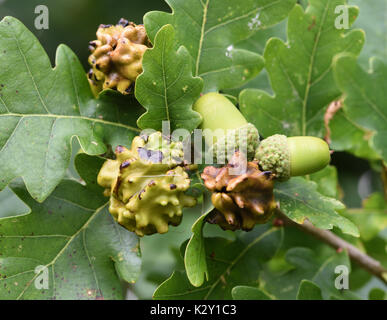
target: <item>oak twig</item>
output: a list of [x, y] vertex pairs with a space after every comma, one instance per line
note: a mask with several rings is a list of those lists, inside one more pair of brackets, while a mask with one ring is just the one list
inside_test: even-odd
[[357, 248], [328, 230], [325, 230], [314, 227], [309, 221], [305, 220], [303, 224], [299, 224], [295, 222], [290, 219], [283, 213], [279, 210], [277, 210], [277, 214], [278, 218], [284, 222], [284, 225], [294, 226], [306, 233], [310, 234], [315, 237], [336, 249], [343, 249], [347, 250], [350, 258], [363, 268], [380, 279], [387, 285], [387, 270], [382, 266], [380, 262], [362, 252]]

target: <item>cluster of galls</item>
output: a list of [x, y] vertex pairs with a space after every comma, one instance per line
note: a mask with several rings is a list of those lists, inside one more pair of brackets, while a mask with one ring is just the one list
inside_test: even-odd
[[267, 222], [273, 214], [276, 207], [273, 192], [274, 182], [272, 172], [261, 172], [256, 161], [248, 162], [244, 154], [237, 151], [227, 165], [221, 168], [209, 166], [204, 169], [202, 176], [205, 185], [212, 193], [212, 202], [216, 209], [208, 216], [207, 221], [211, 223], [217, 224], [224, 230], [233, 230], [241, 229], [249, 232], [257, 224], [261, 224]]
[[117, 25], [100, 25], [97, 32], [97, 40], [89, 42], [89, 49], [92, 53], [89, 57], [89, 62], [92, 67], [88, 74], [88, 78], [93, 92], [96, 96], [101, 91], [108, 88], [115, 89], [124, 94], [128, 94], [132, 92], [133, 85], [138, 75], [142, 73], [142, 60], [144, 53], [151, 45], [143, 25], [137, 25], [122, 18]]
[[197, 201], [192, 197], [185, 194], [191, 184], [182, 159], [182, 145], [178, 142], [168, 142], [158, 132], [148, 136], [139, 136], [134, 139], [130, 150], [119, 145], [115, 150], [116, 160], [106, 160], [98, 176], [98, 183], [106, 188], [105, 195], [110, 197], [110, 205], [109, 210], [118, 223], [140, 236], [149, 235], [155, 233], [166, 233], [171, 225], [175, 226], [179, 225], [182, 219], [182, 207], [193, 207]]
[[[201, 97], [195, 104], [193, 109], [201, 114], [203, 121], [200, 127], [204, 130], [209, 129], [215, 131], [219, 129], [228, 130], [226, 136], [216, 139], [211, 146], [213, 152], [223, 160], [232, 156], [228, 164], [220, 168], [209, 166], [204, 169], [202, 176], [206, 188], [212, 192], [211, 200], [216, 209], [207, 216], [207, 222], [218, 224], [224, 230], [252, 230], [256, 224], [266, 223], [273, 215], [277, 207], [273, 194], [274, 180], [285, 181], [294, 176], [300, 176], [318, 172], [330, 163], [330, 152], [328, 144], [321, 139], [314, 137], [287, 137], [283, 135], [273, 135], [260, 142], [258, 130], [246, 120], [229, 100], [217, 93], [209, 93]], [[107, 161], [102, 168], [98, 177], [98, 183], [106, 188], [106, 195], [110, 197], [110, 212], [121, 225], [141, 236], [149, 234], [167, 232], [169, 225], [178, 225], [181, 221], [183, 207], [195, 206], [196, 200], [185, 193], [191, 184], [184, 163], [183, 145], [179, 142], [173, 142], [162, 137], [160, 131], [146, 137], [137, 137], [133, 140], [131, 150], [119, 146], [116, 150], [116, 159]], [[144, 43], [146, 38], [145, 31], [134, 31], [138, 26], [130, 25], [121, 25], [119, 36], [115, 35], [117, 27], [105, 27], [99, 36], [100, 42], [92, 57], [96, 58], [95, 63], [101, 63], [105, 61], [107, 65], [112, 65], [110, 60], [114, 53], [108, 53], [109, 59], [103, 54], [102, 43], [107, 44], [118, 43], [116, 47], [110, 46], [114, 50], [124, 50], [118, 46], [123, 33], [127, 35], [123, 38]], [[120, 90], [128, 85], [127, 77], [116, 86]], [[103, 74], [105, 82], [117, 76]], [[109, 70], [119, 70], [115, 67]], [[229, 116], [223, 119], [223, 115]]]

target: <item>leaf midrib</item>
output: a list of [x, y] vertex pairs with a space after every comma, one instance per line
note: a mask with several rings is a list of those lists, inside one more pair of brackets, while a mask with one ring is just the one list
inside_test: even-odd
[[245, 18], [255, 13], [261, 12], [261, 11], [266, 9], [279, 3], [282, 0], [277, 0], [264, 6], [254, 9], [249, 12], [242, 15], [216, 25], [207, 30], [205, 30], [206, 25], [207, 21], [208, 8], [210, 0], [207, 0], [205, 4], [201, 1], [200, 1], [203, 7], [203, 17], [202, 21], [198, 52], [196, 59], [195, 76], [202, 76], [204, 75], [199, 73], [200, 63], [201, 58], [204, 39], [208, 34], [219, 28], [221, 28], [226, 25]]
[[19, 117], [21, 118], [36, 117], [54, 118], [59, 119], [77, 119], [84, 120], [92, 122], [101, 123], [107, 125], [120, 127], [133, 131], [137, 132], [141, 132], [141, 130], [137, 128], [131, 126], [116, 122], [113, 122], [101, 119], [94, 118], [90, 118], [85, 116], [71, 115], [73, 116], [67, 115], [43, 114], [29, 114], [11, 113], [7, 113], [5, 114], [0, 114], [0, 118], [3, 117]]
[[[298, 202], [307, 207], [311, 209], [315, 212], [321, 214], [326, 214], [326, 211], [323, 211], [320, 209], [312, 206], [308, 203], [298, 198], [296, 198], [285, 192], [278, 189], [276, 189], [275, 192], [277, 192], [286, 196], [291, 199], [295, 202], [297, 203]], [[336, 211], [336, 210], [332, 208], [332, 211], [336, 213], [339, 216]], [[327, 198], [322, 196], [320, 198], [324, 200]]]
[[312, 74], [315, 62], [315, 57], [316, 53], [319, 43], [322, 30], [324, 24], [326, 19], [328, 9], [330, 5], [331, 1], [332, 0], [327, 0], [323, 15], [320, 24], [319, 29], [317, 33], [315, 42], [312, 51], [311, 55], [310, 62], [306, 84], [303, 103], [302, 108], [302, 135], [305, 136], [307, 131], [307, 127], [306, 110], [309, 93], [311, 86], [311, 82]]
[[203, 44], [204, 40], [205, 32], [205, 27], [207, 20], [207, 16], [209, 1], [211, 0], [207, 0], [205, 4], [204, 4], [201, 2], [203, 6], [203, 17], [201, 29], [201, 33], [199, 43], [198, 53], [196, 61], [195, 72], [195, 76], [198, 76], [199, 74], [199, 69], [202, 51]]
[[281, 2], [283, 0], [276, 0], [264, 6], [257, 8], [256, 8], [245, 14], [226, 21], [214, 26], [211, 28], [205, 31], [205, 35], [206, 35], [211, 32], [226, 25], [242, 19], [246, 18], [254, 13], [257, 13], [261, 11], [271, 7]]
[[164, 35], [163, 42], [163, 46], [161, 52], [161, 62], [162, 74], [164, 86], [164, 100], [166, 112], [166, 117], [169, 122], [170, 120], [169, 108], [168, 95], [168, 88], [166, 76], [165, 61], [164, 54], [165, 56], [166, 38]]
[[43, 107], [49, 115], [51, 113], [46, 105], [46, 104], [43, 99], [38, 86], [33, 75], [29, 66], [29, 64], [25, 55], [21, 48], [19, 43], [19, 39], [13, 34], [12, 35], [17, 45], [19, 51], [23, 59], [23, 61], [30, 76], [33, 84], [35, 88], [38, 95], [40, 101]]

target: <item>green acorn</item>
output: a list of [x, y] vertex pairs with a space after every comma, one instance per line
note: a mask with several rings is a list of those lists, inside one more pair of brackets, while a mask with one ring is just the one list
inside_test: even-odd
[[330, 152], [328, 144], [323, 140], [319, 138], [306, 136], [288, 137], [278, 134], [267, 138], [260, 143], [255, 156], [258, 161], [261, 168], [265, 171], [271, 171], [279, 181], [285, 181], [294, 176], [298, 176], [310, 174], [319, 171], [329, 164], [330, 160]]
[[[213, 92], [204, 95], [197, 100], [193, 108], [196, 112], [200, 113], [203, 119], [201, 126], [202, 130], [209, 129], [214, 135], [211, 147], [213, 151], [214, 159], [221, 158], [226, 159], [232, 157], [235, 150], [240, 149], [241, 146], [247, 146], [247, 159], [251, 161], [254, 157], [255, 151], [259, 144], [259, 133], [255, 126], [247, 122], [241, 113], [227, 98], [220, 94]], [[222, 137], [216, 137], [215, 132], [220, 129], [225, 133]], [[203, 135], [207, 138], [207, 142], [211, 142], [211, 138], [207, 132], [203, 131]]]

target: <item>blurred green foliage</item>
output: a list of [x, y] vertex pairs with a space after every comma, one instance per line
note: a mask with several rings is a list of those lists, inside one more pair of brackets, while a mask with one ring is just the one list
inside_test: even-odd
[[[49, 55], [52, 62], [54, 62], [56, 49], [58, 45], [62, 43], [68, 45], [77, 55], [84, 66], [88, 69], [87, 59], [89, 54], [88, 49], [88, 42], [95, 39], [97, 29], [100, 24], [116, 24], [120, 18], [125, 18], [138, 24], [142, 24], [143, 17], [146, 12], [154, 10], [158, 10], [169, 11], [168, 6], [163, 0], [147, 0], [137, 1], [133, 0], [119, 1], [93, 0], [0, 0], [0, 20], [5, 16], [12, 16], [17, 18], [23, 22], [38, 38]], [[46, 5], [49, 10], [49, 30], [36, 30], [34, 22], [38, 14], [35, 14], [35, 8], [39, 5]]]

